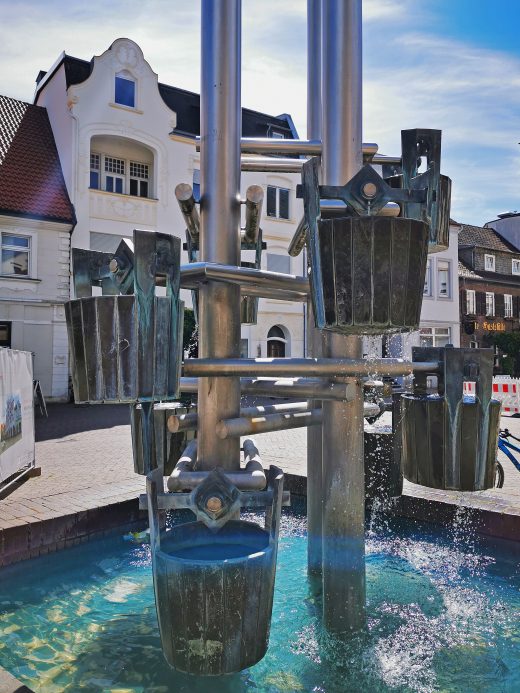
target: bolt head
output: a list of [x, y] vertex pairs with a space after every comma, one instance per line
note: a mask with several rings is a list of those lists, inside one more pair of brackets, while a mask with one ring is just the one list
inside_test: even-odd
[[222, 500], [215, 496], [211, 496], [213, 497], [208, 498], [206, 503], [206, 507], [208, 511], [215, 513], [220, 511], [222, 508]]

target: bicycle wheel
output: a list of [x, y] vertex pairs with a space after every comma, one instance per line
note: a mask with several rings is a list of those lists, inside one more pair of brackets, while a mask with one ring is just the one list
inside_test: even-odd
[[496, 488], [502, 488], [504, 484], [504, 480], [505, 478], [503, 466], [501, 464], [498, 460], [496, 460], [495, 483], [496, 484], [494, 484]]

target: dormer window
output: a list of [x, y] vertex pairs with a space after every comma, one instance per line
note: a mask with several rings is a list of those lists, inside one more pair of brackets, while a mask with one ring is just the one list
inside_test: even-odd
[[485, 265], [485, 269], [486, 271], [495, 272], [495, 256], [493, 255], [485, 254], [484, 257]]
[[126, 106], [131, 108], [135, 108], [135, 88], [136, 86], [135, 81], [128, 73], [124, 72], [125, 73], [120, 73], [115, 76], [115, 103]]
[[516, 275], [520, 275], [520, 260], [518, 259], [513, 259], [512, 262], [512, 274]]

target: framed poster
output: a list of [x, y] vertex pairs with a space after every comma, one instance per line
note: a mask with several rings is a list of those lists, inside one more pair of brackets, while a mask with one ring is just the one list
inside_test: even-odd
[[0, 348], [0, 483], [26, 467], [34, 465], [35, 454], [34, 437], [33, 386], [32, 363], [31, 353], [13, 350], [5, 348]]

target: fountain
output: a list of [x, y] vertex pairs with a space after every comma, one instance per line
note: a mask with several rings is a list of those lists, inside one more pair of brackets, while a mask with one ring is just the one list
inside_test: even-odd
[[[418, 329], [427, 255], [447, 247], [450, 181], [440, 174], [440, 131], [403, 130], [401, 157], [377, 157], [377, 147], [361, 145], [361, 0], [309, 0], [309, 67], [310, 141], [262, 140], [240, 143], [240, 0], [202, 0], [201, 187], [200, 216], [189, 185], [177, 186], [176, 195], [186, 222], [189, 265], [180, 266], [180, 240], [164, 234], [135, 230], [133, 243], [123, 242], [113, 255], [75, 250], [73, 258], [76, 297], [67, 308], [76, 401], [131, 403], [135, 470], [147, 477], [147, 492], [141, 504], [148, 509], [156, 610], [164, 657], [176, 671], [201, 675], [231, 674], [257, 664], [267, 652], [271, 619], [281, 507], [290, 503], [281, 468], [273, 465], [266, 474], [255, 442], [246, 438], [241, 462], [239, 437], [258, 431], [255, 408], [240, 409], [241, 390], [285, 397], [288, 389], [275, 380], [280, 376], [298, 378], [293, 388], [310, 402], [275, 404], [263, 420], [262, 432], [306, 425], [320, 431], [308, 447], [308, 565], [321, 593], [322, 621], [327, 632], [345, 643], [366, 626], [364, 415], [375, 407], [364, 403], [364, 376], [415, 374], [414, 394], [401, 397], [399, 425], [394, 434], [402, 440], [405, 476], [436, 488], [484, 489], [492, 486], [498, 408], [490, 399], [492, 363], [485, 350], [444, 349], [414, 350], [413, 361], [361, 359], [361, 336]], [[262, 239], [259, 223], [262, 195], [257, 185], [247, 190], [245, 229], [240, 229], [240, 149], [261, 154], [316, 154], [302, 164], [302, 184], [298, 190], [306, 211], [288, 251], [295, 255], [307, 245], [310, 279], [260, 270]], [[239, 359], [240, 321], [254, 322], [258, 297], [308, 302], [310, 358]], [[180, 287], [194, 291], [200, 342], [198, 359], [185, 359], [180, 378], [182, 307]], [[164, 511], [190, 511], [195, 520], [166, 529], [161, 517]], [[181, 390], [198, 392], [197, 411], [180, 410], [175, 402]], [[275, 172], [287, 164], [284, 158], [264, 157], [256, 165]], [[477, 399], [472, 405], [463, 401], [463, 381], [477, 382]], [[439, 377], [438, 396], [429, 399], [424, 389], [427, 374]], [[389, 473], [398, 494], [401, 478], [398, 454]], [[240, 514], [243, 507], [265, 509], [265, 516], [247, 520]], [[241, 263], [241, 249], [256, 250], [254, 267]], [[419, 157], [427, 157], [427, 171], [418, 173]], [[420, 435], [426, 442], [430, 454], [421, 456]], [[101, 286], [102, 296], [92, 296], [92, 285]], [[171, 453], [185, 445], [174, 465]], [[166, 287], [166, 296], [157, 295], [156, 287]], [[373, 166], [384, 164], [381, 176]], [[462, 431], [471, 425], [471, 437]]]

